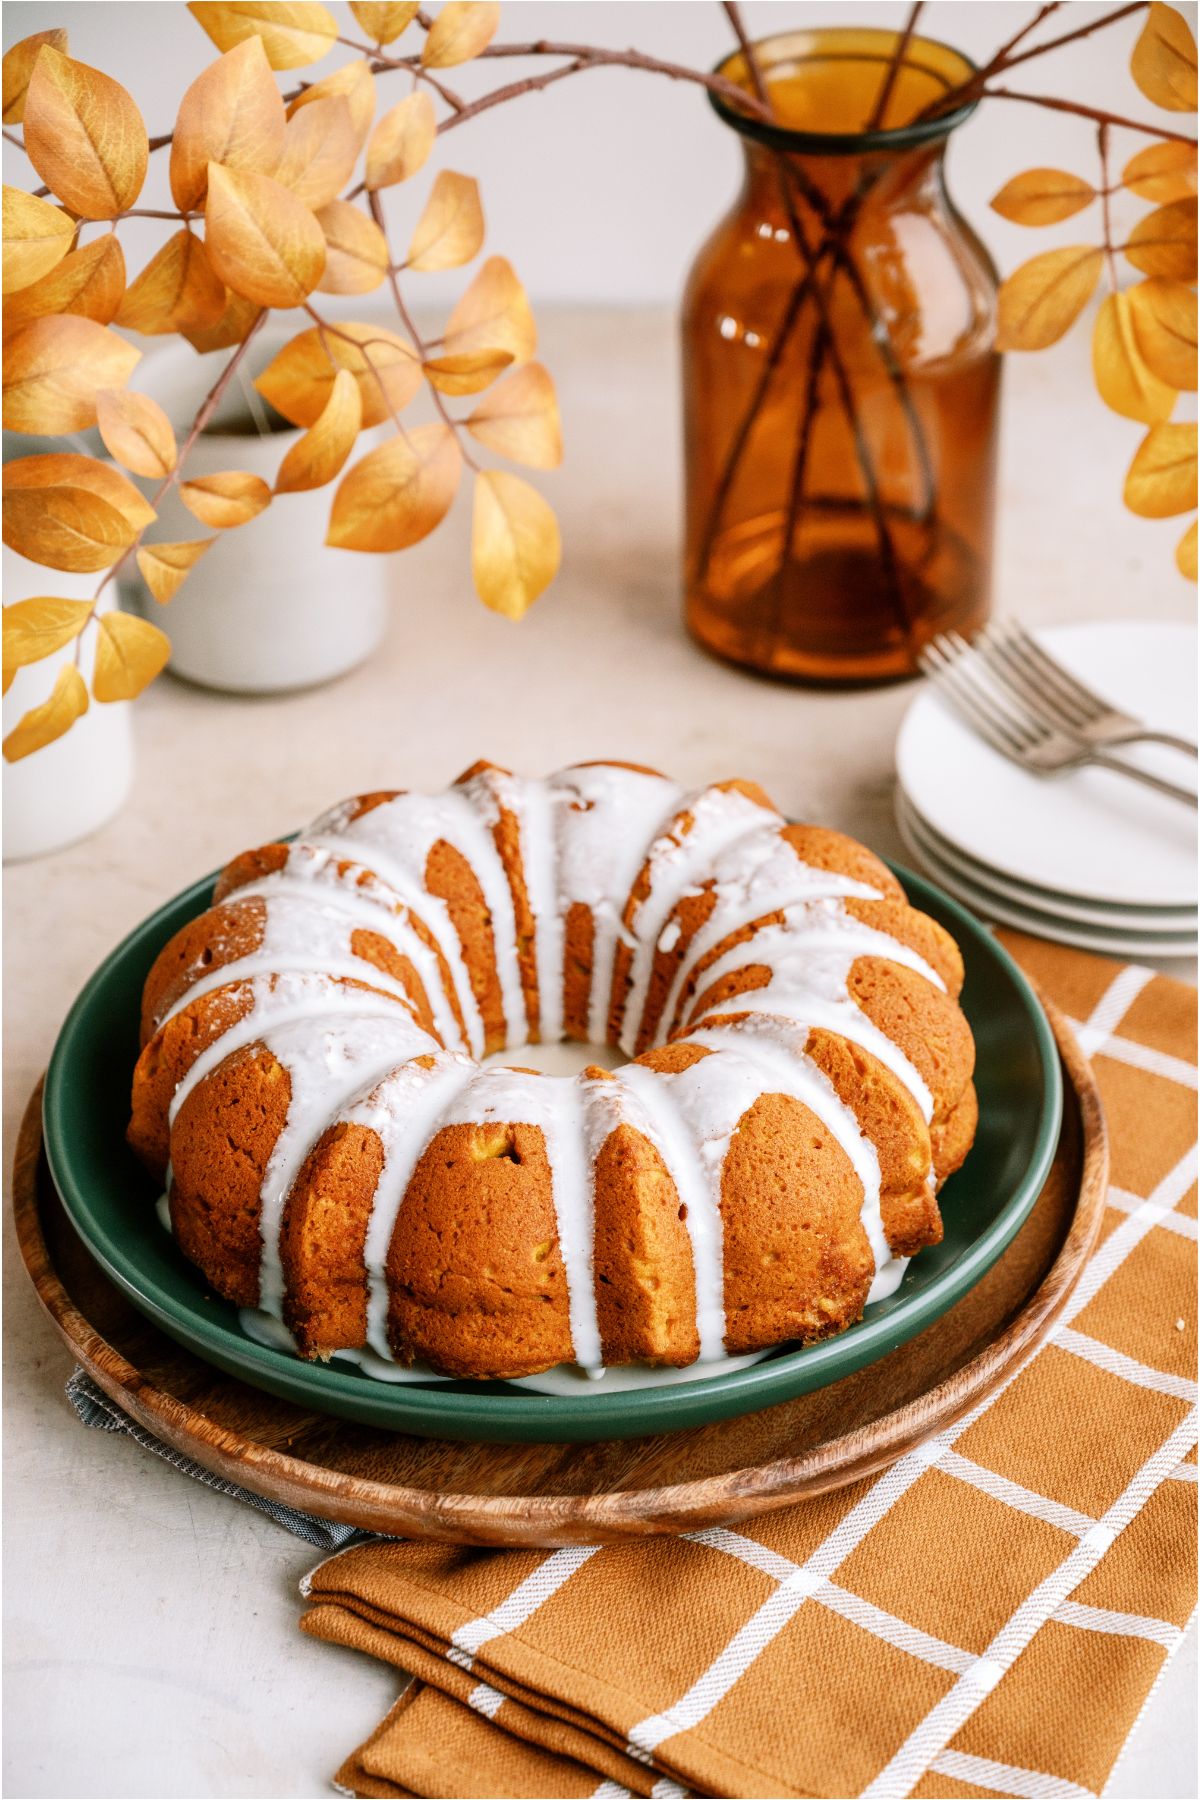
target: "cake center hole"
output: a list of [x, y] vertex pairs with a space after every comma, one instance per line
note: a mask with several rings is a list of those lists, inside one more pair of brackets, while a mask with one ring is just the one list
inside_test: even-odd
[[629, 1060], [621, 1051], [610, 1047], [572, 1041], [557, 1043], [526, 1044], [511, 1050], [507, 1049], [496, 1052], [484, 1059], [484, 1065], [519, 1066], [556, 1076], [575, 1076], [590, 1064], [613, 1070], [622, 1066]]

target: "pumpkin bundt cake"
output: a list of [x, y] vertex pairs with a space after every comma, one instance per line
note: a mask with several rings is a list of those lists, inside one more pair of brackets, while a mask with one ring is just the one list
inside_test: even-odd
[[[219, 878], [213, 906], [172, 938], [148, 975], [128, 1138], [167, 1189], [176, 1242], [222, 1296], [280, 1319], [303, 1358], [357, 1351], [455, 1376], [518, 1378], [564, 1363], [685, 1365], [839, 1332], [898, 1283], [906, 1258], [942, 1237], [936, 1189], [968, 1152], [976, 1123], [972, 1036], [957, 1003], [962, 961], [947, 931], [911, 907], [888, 868], [858, 843], [833, 831], [788, 822], [755, 784], [733, 779], [690, 793], [653, 771], [625, 763], [582, 764], [536, 781], [480, 762], [444, 793], [373, 792], [335, 807], [298, 838], [240, 855]], [[616, 1046], [633, 1060], [563, 1078], [479, 1060], [524, 1044], [566, 1038]]]

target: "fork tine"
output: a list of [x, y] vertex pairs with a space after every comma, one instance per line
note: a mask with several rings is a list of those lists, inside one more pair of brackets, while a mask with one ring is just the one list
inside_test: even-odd
[[1022, 698], [999, 685], [983, 656], [956, 633], [945, 633], [934, 645], [947, 659], [952, 658], [957, 677], [966, 685], [975, 705], [988, 711], [994, 721], [1002, 724], [1022, 748], [1031, 748], [1047, 735], [1047, 726], [1023, 702]]
[[984, 716], [966, 691], [959, 688], [949, 668], [945, 666], [933, 666], [926, 670], [934, 684], [973, 732], [992, 748], [1009, 759], [1019, 761], [1021, 754], [1016, 741], [994, 728], [989, 716]]
[[1069, 701], [1079, 707], [1082, 721], [1093, 719], [1117, 709], [1073, 675], [1063, 664], [1049, 654], [1029, 630], [1017, 621], [1006, 621], [1004, 628], [1009, 640], [1022, 652], [1029, 666], [1036, 666], [1046, 681], [1051, 682], [1060, 693], [1064, 701]]
[[1011, 757], [1018, 757], [1029, 744], [1028, 734], [1023, 732], [1019, 721], [1015, 721], [994, 705], [991, 698], [975, 680], [961, 653], [951, 655], [941, 641], [934, 640], [922, 655], [921, 661], [927, 672], [939, 687], [953, 702], [968, 724], [994, 748]]
[[993, 679], [1013, 693], [1027, 709], [1053, 728], [1073, 733], [1088, 722], [1088, 717], [1073, 703], [1067, 703], [1037, 669], [1025, 661], [1017, 644], [989, 626], [979, 637], [977, 644], [987, 663]]

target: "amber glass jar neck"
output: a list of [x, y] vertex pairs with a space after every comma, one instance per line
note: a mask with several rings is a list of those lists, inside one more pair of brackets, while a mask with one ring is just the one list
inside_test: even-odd
[[812, 204], [820, 200], [835, 206], [854, 197], [862, 201], [891, 199], [940, 181], [946, 145], [946, 138], [897, 152], [873, 150], [860, 154], [844, 153], [835, 156], [776, 151], [747, 139], [742, 144], [745, 157], [746, 196], [768, 207], [780, 204], [780, 164], [790, 171], [792, 192], [802, 201], [807, 193]]

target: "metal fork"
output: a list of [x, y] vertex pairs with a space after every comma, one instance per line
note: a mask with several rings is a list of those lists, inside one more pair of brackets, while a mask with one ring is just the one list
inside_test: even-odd
[[[1093, 691], [1048, 653], [1021, 624], [1010, 620], [989, 625], [975, 641], [975, 647], [984, 654], [997, 681], [1047, 723], [1096, 747], [1107, 748], [1141, 742], [1159, 743], [1197, 757], [1197, 744], [1177, 734], [1155, 729], [1117, 708]], [[946, 634], [957, 646], [963, 642], [954, 634]]]
[[1109, 754], [1105, 749], [1083, 742], [1079, 737], [1053, 727], [997, 682], [985, 656], [954, 634], [943, 634], [920, 652], [920, 666], [978, 736], [998, 752], [1033, 773], [1046, 776], [1070, 772], [1085, 766], [1101, 767], [1129, 777], [1196, 808], [1197, 793]]

